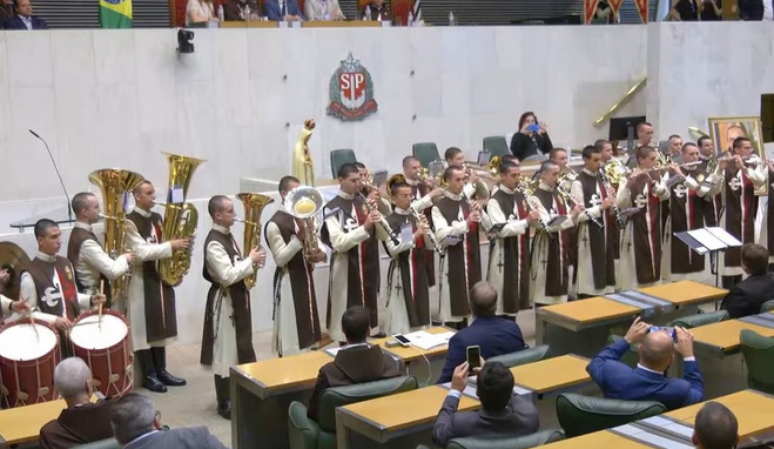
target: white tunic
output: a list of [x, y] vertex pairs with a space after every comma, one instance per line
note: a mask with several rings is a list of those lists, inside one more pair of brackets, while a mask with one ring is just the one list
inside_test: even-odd
[[[745, 167], [747, 178], [752, 182], [754, 191], [760, 188], [767, 182], [768, 177], [766, 172], [759, 166]], [[725, 258], [721, 252], [718, 262], [719, 269], [722, 276], [736, 276], [745, 274], [741, 266], [729, 267], [725, 267]], [[723, 197], [723, 210], [721, 214], [720, 225], [723, 229], [727, 229], [726, 221], [727, 217], [726, 211], [727, 205], [725, 183], [721, 190]], [[742, 171], [738, 170], [733, 179], [723, 179], [731, 188], [736, 185], [742, 188], [743, 181], [742, 176]], [[751, 214], [755, 217], [758, 211], [744, 211], [744, 213]], [[753, 243], [743, 241], [743, 236], [734, 236], [744, 243]], [[758, 242], [765, 242], [761, 237]]]
[[[237, 345], [237, 337], [234, 323], [231, 317], [234, 313], [232, 298], [227, 287], [242, 281], [254, 273], [252, 259], [237, 260], [232, 264], [230, 257], [221, 243], [211, 240], [206, 249], [206, 265], [208, 272], [212, 279], [223, 287], [220, 291], [222, 295], [222, 301], [219, 311], [215, 309], [213, 323], [217, 328], [217, 334], [214, 329], [212, 334], [216, 336], [213, 343], [213, 361], [211, 370], [215, 376], [230, 377], [230, 367], [238, 364]], [[230, 229], [214, 224], [213, 229], [226, 235], [230, 235]], [[238, 246], [234, 240], [234, 248], [239, 255], [240, 253]], [[217, 308], [217, 303], [212, 305]]]
[[[47, 292], [43, 298], [39, 298], [32, 275], [28, 272], [24, 272], [21, 277], [20, 284], [20, 298], [25, 301], [31, 310], [38, 307], [38, 300], [46, 302], [48, 306], [55, 307], [62, 299], [62, 289], [58, 272], [55, 268], [52, 280], [55, 290], [51, 292]], [[38, 312], [33, 312], [33, 317], [39, 319], [53, 323], [57, 318], [66, 317], [66, 308], [62, 306], [62, 314], [58, 316], [53, 314]], [[90, 309], [91, 305], [91, 295], [78, 293], [78, 299], [79, 307], [82, 312]], [[35, 257], [45, 261], [53, 263], [55, 260], [55, 256], [50, 256], [38, 251]], [[16, 317], [11, 317], [8, 321], [13, 321]]]
[[[763, 201], [763, 196], [759, 200], [761, 204], [759, 209], [762, 215], [762, 218], [758, 242], [761, 245], [768, 248], [768, 236], [770, 224], [768, 222], [768, 208], [770, 204], [772, 193], [774, 193], [774, 180], [769, 178], [769, 196], [766, 197], [766, 201]], [[774, 256], [769, 256], [769, 264], [774, 263]]]
[[[575, 269], [577, 273], [577, 283], [574, 290], [579, 294], [599, 296], [615, 291], [615, 285], [610, 285], [600, 289], [595, 288], [593, 273], [593, 265], [588, 226], [598, 226], [589, 220], [588, 215], [594, 217], [605, 226], [612, 225], [607, 222], [607, 216], [600, 206], [603, 196], [598, 182], [596, 182], [596, 191], [592, 199], [592, 205], [584, 204], [586, 212], [582, 213], [578, 216], [578, 233], [577, 237], [578, 251], [578, 256]], [[571, 186], [571, 195], [580, 201], [585, 202], [583, 187], [579, 180], [574, 180]], [[605, 230], [605, 256], [608, 245], [612, 243], [607, 242], [607, 230]], [[599, 175], [584, 168], [583, 171], [592, 176], [596, 177]]]
[[[125, 256], [121, 255], [114, 260], [105, 251], [102, 246], [93, 240], [86, 240], [81, 245], [75, 268], [80, 283], [87, 288], [87, 292], [91, 294], [95, 294], [99, 292], [100, 282], [100, 275], [104, 275], [110, 282], [122, 275], [127, 273], [130, 268], [129, 264]], [[91, 226], [85, 223], [77, 221], [74, 226], [88, 231], [93, 232]]]
[[[131, 280], [129, 284], [129, 290], [125, 306], [126, 316], [131, 325], [132, 346], [134, 351], [144, 350], [153, 347], [165, 346], [175, 340], [175, 337], [156, 342], [148, 342], [146, 328], [143, 262], [160, 260], [172, 256], [171, 242], [160, 243], [154, 226], [151, 227], [152, 235], [147, 241], [140, 235], [135, 225], [131, 220], [127, 220], [126, 234], [126, 242], [129, 250], [135, 254], [135, 261]], [[149, 212], [135, 207], [138, 213], [146, 218], [152, 216]]]

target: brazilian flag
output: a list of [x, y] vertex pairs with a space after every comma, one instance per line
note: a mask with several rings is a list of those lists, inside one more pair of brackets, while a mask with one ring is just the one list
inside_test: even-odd
[[99, 0], [100, 10], [100, 23], [103, 28], [132, 28], [132, 4], [131, 0]]

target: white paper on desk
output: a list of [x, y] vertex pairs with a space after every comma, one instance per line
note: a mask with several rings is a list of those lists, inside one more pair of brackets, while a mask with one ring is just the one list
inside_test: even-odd
[[412, 346], [425, 350], [429, 350], [436, 347], [446, 345], [450, 339], [454, 334], [453, 332], [446, 332], [438, 334], [431, 334], [425, 331], [419, 331], [403, 335], [411, 342]]
[[665, 429], [677, 434], [684, 436], [688, 438], [691, 438], [693, 434], [693, 428], [673, 421], [659, 416], [655, 416], [650, 418], [644, 419], [643, 422], [648, 423], [657, 427]]
[[708, 227], [707, 230], [714, 236], [730, 247], [738, 247], [742, 246], [742, 242], [737, 239], [731, 234], [719, 227]]
[[710, 251], [715, 251], [724, 249], [728, 246], [705, 229], [688, 230], [687, 233]]
[[330, 355], [335, 358], [336, 354], [343, 348], [339, 347], [333, 347], [335, 348], [330, 348], [323, 350]]

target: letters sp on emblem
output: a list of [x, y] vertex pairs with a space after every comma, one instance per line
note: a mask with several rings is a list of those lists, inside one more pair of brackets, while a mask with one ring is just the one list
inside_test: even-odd
[[343, 121], [352, 121], [361, 120], [377, 111], [378, 106], [374, 98], [374, 88], [370, 74], [366, 68], [361, 65], [359, 60], [355, 59], [351, 52], [346, 59], [342, 61], [340, 66], [331, 77], [329, 90], [330, 102], [327, 109], [327, 114], [336, 117]]

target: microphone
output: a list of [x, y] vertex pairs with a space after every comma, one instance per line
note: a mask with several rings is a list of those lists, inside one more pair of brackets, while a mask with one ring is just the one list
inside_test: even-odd
[[66, 187], [57, 165], [55, 161], [48, 145], [45, 139], [44, 139], [33, 130], [29, 129], [28, 131], [35, 137], [44, 143], [46, 149], [56, 173], [59, 180], [62, 188], [67, 200], [67, 205], [68, 219], [71, 223], [73, 221], [70, 197], [66, 189]]

